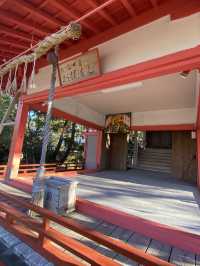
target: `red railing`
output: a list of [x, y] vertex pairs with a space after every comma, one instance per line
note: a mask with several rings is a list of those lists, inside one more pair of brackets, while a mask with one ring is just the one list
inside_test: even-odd
[[[45, 169], [47, 173], [50, 172], [61, 172], [69, 170], [80, 170], [84, 169], [84, 163], [80, 162], [78, 163], [66, 163], [62, 166], [60, 166], [55, 163], [44, 164]], [[19, 172], [18, 173], [22, 175], [30, 175], [36, 172], [39, 166], [39, 164], [21, 164], [19, 168]], [[5, 174], [7, 165], [0, 165], [0, 176], [4, 176]]]
[[[38, 252], [57, 265], [74, 265], [84, 265], [78, 258], [82, 259], [92, 265], [120, 266], [121, 264], [103, 255], [81, 243], [61, 233], [50, 226], [50, 222], [52, 221], [94, 241], [118, 253], [123, 255], [132, 260], [146, 266], [173, 266], [170, 263], [148, 254], [128, 244], [116, 239], [112, 238], [94, 230], [86, 227], [82, 225], [70, 218], [62, 217], [47, 210], [31, 204], [4, 192], [0, 190], [0, 196], [9, 201], [12, 201], [16, 204], [17, 203], [22, 207], [26, 208], [35, 212], [41, 217], [41, 221], [36, 220], [3, 202], [0, 203], [0, 210], [1, 212], [0, 221], [5, 228], [16, 235]], [[75, 257], [62, 252], [58, 246], [62, 247], [78, 257]]]

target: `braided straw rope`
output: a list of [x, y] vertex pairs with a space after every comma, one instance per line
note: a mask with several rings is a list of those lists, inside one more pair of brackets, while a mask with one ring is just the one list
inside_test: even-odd
[[59, 31], [45, 38], [45, 39], [38, 43], [38, 44], [31, 54], [23, 55], [13, 60], [0, 69], [0, 78], [1, 78], [9, 72], [16, 68], [18, 65], [30, 63], [44, 55], [55, 46], [60, 44], [67, 39], [71, 39], [75, 40], [79, 39], [79, 38], [81, 34], [81, 28], [80, 24], [73, 22], [69, 23], [70, 24]]

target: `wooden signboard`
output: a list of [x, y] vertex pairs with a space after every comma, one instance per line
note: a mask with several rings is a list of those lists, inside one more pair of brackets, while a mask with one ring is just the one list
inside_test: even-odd
[[98, 49], [94, 49], [74, 58], [71, 59], [63, 62], [59, 64], [60, 80], [62, 86], [70, 85], [71, 84], [94, 77], [99, 76], [100, 74], [100, 67]]
[[106, 116], [105, 129], [107, 133], [128, 133], [130, 131], [131, 125], [131, 113], [122, 113], [120, 114], [108, 115]]

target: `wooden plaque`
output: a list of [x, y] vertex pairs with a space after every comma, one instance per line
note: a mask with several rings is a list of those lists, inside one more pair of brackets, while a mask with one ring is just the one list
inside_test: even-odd
[[100, 69], [99, 56], [98, 49], [94, 49], [74, 58], [71, 59], [63, 62], [59, 64], [59, 71], [60, 76], [59, 78], [62, 86], [64, 86], [76, 83], [80, 81], [95, 77], [100, 75]]

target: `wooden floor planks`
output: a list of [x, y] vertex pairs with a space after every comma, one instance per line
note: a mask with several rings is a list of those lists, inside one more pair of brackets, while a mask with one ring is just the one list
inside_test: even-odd
[[190, 253], [176, 248], [173, 248], [172, 251], [170, 259], [170, 262], [175, 263], [173, 264], [180, 266], [178, 265], [183, 266], [195, 266], [196, 262], [195, 261], [195, 254]]
[[[80, 213], [75, 212], [69, 216], [83, 225], [89, 227], [113, 238], [119, 239], [152, 255], [160, 258], [164, 260], [169, 261], [174, 264], [178, 266], [200, 266], [200, 255], [192, 254], [179, 249], [149, 238], [137, 233], [106, 222], [102, 220], [98, 220], [92, 217], [86, 216]], [[116, 261], [120, 262], [123, 266], [138, 266], [138, 263], [135, 262], [89, 239], [66, 228], [54, 223], [53, 226], [56, 229], [69, 236], [94, 249], [100, 253], [111, 258]], [[62, 251], [69, 253], [66, 249]], [[89, 263], [84, 263], [87, 265]]]
[[[180, 266], [200, 266], [200, 254], [198, 255], [193, 254], [168, 245], [129, 230], [120, 227], [106, 222], [105, 221], [96, 219], [92, 217], [86, 216], [80, 213], [76, 212], [68, 216], [75, 220], [83, 225], [91, 228], [114, 238], [119, 239], [152, 255], [160, 258], [164, 260], [169, 261], [175, 265]], [[67, 235], [94, 249], [105, 256], [109, 257], [125, 266], [139, 266], [137, 263], [95, 242], [71, 230], [59, 225], [55, 223], [50, 224], [57, 230]], [[68, 251], [61, 248], [64, 252], [69, 254], [77, 258], [77, 257]], [[81, 259], [79, 260], [86, 265], [90, 265]]]
[[160, 258], [167, 261], [169, 260], [172, 248], [172, 247], [168, 246], [170, 245], [164, 244], [156, 240], [151, 240], [151, 242], [147, 250], [147, 253]]

